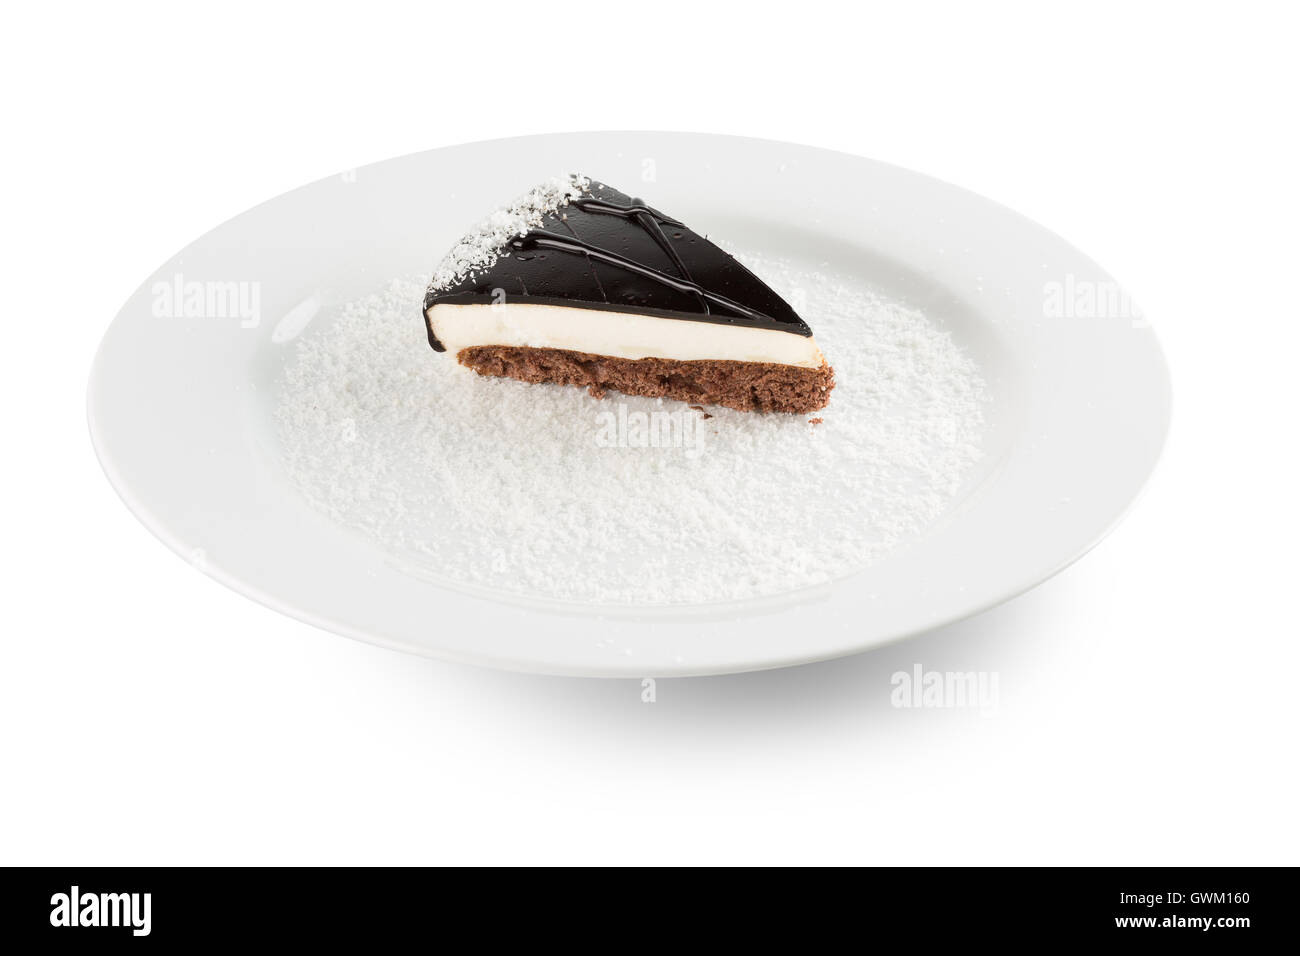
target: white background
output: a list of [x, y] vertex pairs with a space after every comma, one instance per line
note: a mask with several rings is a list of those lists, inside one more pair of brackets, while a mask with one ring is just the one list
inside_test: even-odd
[[[951, 6], [888, 3], [844, 18], [851, 4], [751, 4], [741, 17], [712, 13], [703, 3], [529, 4], [313, 4], [282, 12], [263, 2], [188, 7], [123, 5], [7, 12], [1, 42], [4, 290], [3, 649], [0, 665], [0, 864], [509, 862], [1290, 863], [1297, 860], [1297, 374], [1300, 193], [1295, 30], [1286, 7], [1106, 4]], [[853, 659], [764, 674], [659, 682], [657, 703], [642, 704], [637, 682], [539, 678], [432, 662], [361, 645], [282, 617], [222, 588], [156, 542], [121, 505], [94, 461], [84, 422], [85, 381], [98, 340], [128, 293], [180, 246], [245, 208], [305, 182], [405, 152], [504, 135], [596, 128], [677, 129], [762, 136], [846, 150], [918, 169], [999, 200], [1069, 238], [1125, 283], [1158, 331], [1173, 370], [1175, 419], [1162, 465], [1126, 523], [1082, 562], [1021, 599], [960, 625]], [[998, 671], [1001, 695], [996, 712], [892, 710], [889, 676], [918, 662], [929, 669]]]

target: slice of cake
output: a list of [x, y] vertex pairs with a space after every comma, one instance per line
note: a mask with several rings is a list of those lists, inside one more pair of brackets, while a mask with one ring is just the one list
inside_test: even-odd
[[431, 347], [454, 354], [460, 363], [484, 375], [584, 386], [597, 398], [608, 390], [753, 411], [808, 413], [826, 407], [835, 377], [806, 324], [779, 295], [727, 253], [674, 219], [606, 185], [576, 175], [542, 184], [485, 220], [450, 251], [433, 276], [423, 305]]

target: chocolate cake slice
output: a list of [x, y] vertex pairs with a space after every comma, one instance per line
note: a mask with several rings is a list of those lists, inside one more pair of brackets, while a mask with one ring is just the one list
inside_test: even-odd
[[454, 354], [460, 363], [484, 375], [584, 386], [597, 398], [608, 390], [751, 411], [806, 413], [825, 407], [834, 384], [833, 372], [813, 339], [811, 329], [779, 295], [723, 250], [671, 217], [606, 185], [576, 175], [544, 183], [486, 219], [451, 250], [433, 275], [423, 305], [431, 347]]

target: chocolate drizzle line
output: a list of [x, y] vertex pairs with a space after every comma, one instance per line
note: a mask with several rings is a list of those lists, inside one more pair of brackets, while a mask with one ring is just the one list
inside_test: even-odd
[[[683, 224], [666, 216], [634, 197], [628, 206], [621, 206], [602, 199], [581, 197], [571, 201], [572, 205], [586, 212], [616, 215], [634, 221], [645, 230], [672, 261], [683, 279], [693, 283], [693, 277], [674, 246], [663, 232], [660, 221], [672, 226], [684, 228]], [[709, 300], [697, 286], [694, 292], [705, 314], [710, 314]]]
[[691, 293], [751, 319], [771, 321], [771, 317], [704, 288], [692, 280], [673, 276], [577, 239], [569, 238], [540, 230], [533, 230], [522, 237], [512, 240], [510, 244], [513, 249], [524, 250], [543, 248], [579, 255], [585, 255], [627, 270], [681, 292]]

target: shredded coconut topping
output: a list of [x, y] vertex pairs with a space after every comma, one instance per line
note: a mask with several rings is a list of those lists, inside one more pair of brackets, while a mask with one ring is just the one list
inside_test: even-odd
[[583, 193], [590, 183], [588, 178], [579, 174], [571, 174], [565, 178], [556, 177], [540, 184], [507, 205], [493, 212], [462, 238], [447, 254], [437, 268], [427, 290], [431, 292], [442, 291], [492, 266], [500, 258], [508, 255], [505, 248], [509, 242], [541, 224], [545, 216], [555, 212]]
[[805, 416], [746, 413], [612, 393], [598, 401], [579, 388], [483, 377], [427, 349], [421, 325], [410, 320], [424, 280], [400, 280], [313, 323], [286, 361], [278, 403], [279, 432], [288, 473], [309, 502], [343, 526], [361, 531], [413, 573], [457, 587], [599, 605], [683, 604], [753, 598], [820, 584], [860, 569], [920, 534], [951, 506], [983, 453], [985, 387], [977, 365], [930, 317], [880, 294], [857, 275], [737, 253], [779, 292], [799, 304], [836, 372], [838, 384], [817, 426]]

